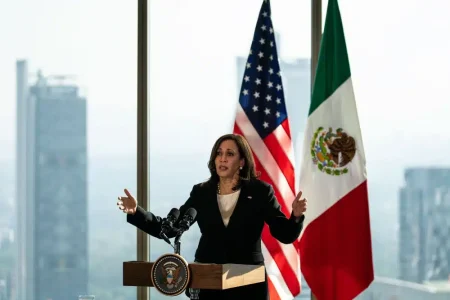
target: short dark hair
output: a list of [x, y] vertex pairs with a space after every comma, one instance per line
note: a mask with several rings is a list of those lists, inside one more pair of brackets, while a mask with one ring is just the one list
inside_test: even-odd
[[211, 176], [208, 181], [215, 184], [219, 181], [219, 177], [216, 171], [215, 161], [217, 154], [219, 148], [222, 142], [228, 140], [232, 140], [236, 143], [240, 157], [240, 159], [244, 159], [245, 162], [243, 167], [240, 171], [240, 180], [249, 180], [258, 178], [259, 176], [256, 171], [254, 159], [252, 153], [250, 146], [247, 141], [242, 135], [236, 134], [225, 134], [217, 139], [211, 151], [210, 160], [209, 158], [208, 166]]

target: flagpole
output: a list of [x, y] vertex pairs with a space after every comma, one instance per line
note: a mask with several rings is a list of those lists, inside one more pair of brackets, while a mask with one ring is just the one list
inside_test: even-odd
[[[144, 210], [148, 210], [149, 206], [148, 195], [148, 131], [147, 86], [148, 82], [147, 71], [147, 21], [148, 9], [147, 2], [150, 0], [138, 0], [138, 20], [137, 24], [138, 30], [137, 53], [137, 143], [137, 202]], [[137, 261], [149, 261], [149, 243], [147, 234], [137, 228]], [[137, 300], [149, 300], [149, 291], [148, 287], [140, 287], [137, 287]]]
[[[310, 78], [311, 86], [310, 84], [311, 94], [312, 94], [316, 72], [317, 65], [319, 56], [320, 45], [322, 34], [322, 0], [311, 0], [311, 55]], [[311, 292], [311, 300], [317, 300], [316, 296]]]

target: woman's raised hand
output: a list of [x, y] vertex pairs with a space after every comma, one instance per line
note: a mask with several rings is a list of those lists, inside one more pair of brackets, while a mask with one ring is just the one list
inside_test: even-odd
[[292, 204], [292, 211], [295, 217], [300, 217], [306, 212], [307, 206], [307, 202], [306, 198], [301, 199], [302, 194], [301, 190], [297, 195], [295, 199]]
[[118, 197], [118, 201], [117, 204], [120, 210], [121, 210], [125, 213], [130, 214], [135, 214], [137, 206], [137, 201], [131, 194], [127, 189], [124, 189], [126, 196], [122, 196]]

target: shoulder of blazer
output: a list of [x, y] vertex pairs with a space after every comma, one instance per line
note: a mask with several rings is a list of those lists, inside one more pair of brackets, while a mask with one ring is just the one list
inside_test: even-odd
[[252, 197], [250, 198], [254, 199], [258, 199], [258, 203], [262, 204], [267, 203], [271, 199], [274, 192], [272, 186], [266, 182], [263, 181], [259, 179], [253, 179], [249, 180], [243, 181], [241, 189], [246, 198]]
[[254, 190], [255, 192], [262, 193], [267, 193], [272, 189], [272, 185], [271, 185], [268, 183], [259, 179], [252, 179], [248, 181], [246, 181], [246, 184], [250, 190]]
[[[271, 190], [273, 191], [272, 185], [259, 179], [251, 179], [249, 180], [242, 180], [241, 183], [241, 188], [247, 189], [251, 193], [255, 193], [259, 194], [268, 195]], [[215, 191], [216, 190], [216, 186], [212, 183], [209, 181], [204, 181], [206, 182], [199, 183], [194, 185], [193, 190], [196, 192], [203, 193], [207, 193], [213, 190]]]
[[205, 182], [198, 183], [194, 185], [194, 188], [201, 189], [210, 189], [212, 187], [212, 183], [209, 181], [203, 181]]
[[193, 191], [196, 193], [208, 193], [212, 191], [213, 189], [215, 192], [215, 188], [216, 188], [211, 182], [207, 181], [193, 185]]

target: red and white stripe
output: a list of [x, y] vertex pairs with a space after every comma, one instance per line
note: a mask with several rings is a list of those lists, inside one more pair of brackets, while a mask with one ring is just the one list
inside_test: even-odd
[[[292, 204], [296, 194], [295, 185], [294, 156], [288, 121], [288, 118], [273, 132], [264, 139], [261, 138], [251, 123], [242, 107], [238, 103], [236, 118], [233, 132], [244, 136], [250, 145], [255, 159], [256, 168], [261, 174], [260, 179], [272, 185], [276, 196], [281, 206], [283, 213], [289, 217], [292, 209]], [[295, 245], [291, 244], [286, 245], [276, 240], [271, 234], [266, 224], [262, 234], [263, 252], [265, 259], [270, 295], [270, 299], [292, 299], [301, 292], [299, 255]]]

